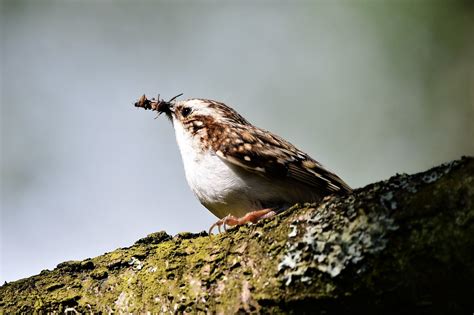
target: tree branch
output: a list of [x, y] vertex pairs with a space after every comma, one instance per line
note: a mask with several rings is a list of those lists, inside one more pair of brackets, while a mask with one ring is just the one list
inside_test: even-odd
[[357, 189], [351, 196], [330, 198], [318, 205], [311, 204], [297, 205], [274, 218], [252, 225], [240, 227], [210, 238], [205, 232], [198, 234], [182, 233], [172, 237], [163, 232], [154, 233], [138, 241], [131, 247], [119, 249], [92, 259], [60, 263], [53, 271], [46, 270], [35, 276], [3, 285], [0, 289], [0, 313], [35, 312], [166, 312], [174, 313], [216, 312], [220, 313], [251, 312], [294, 313], [304, 311], [314, 313], [381, 312], [396, 313], [408, 311], [439, 313], [452, 311], [470, 313], [474, 311], [472, 293], [474, 278], [474, 158], [468, 157], [413, 175], [396, 175], [388, 180]]

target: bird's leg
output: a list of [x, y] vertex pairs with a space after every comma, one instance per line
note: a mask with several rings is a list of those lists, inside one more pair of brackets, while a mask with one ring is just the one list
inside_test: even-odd
[[209, 236], [213, 229], [217, 226], [220, 234], [222, 225], [226, 231], [227, 226], [243, 225], [249, 222], [254, 223], [262, 219], [269, 218], [275, 215], [276, 213], [274, 209], [268, 208], [266, 209], [258, 210], [250, 212], [240, 218], [238, 218], [232, 215], [228, 215], [225, 217], [219, 220], [210, 227], [209, 232]]

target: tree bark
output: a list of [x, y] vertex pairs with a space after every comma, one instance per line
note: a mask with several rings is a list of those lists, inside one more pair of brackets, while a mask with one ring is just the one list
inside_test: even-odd
[[335, 314], [362, 311], [366, 313], [397, 313], [409, 311], [420, 313], [443, 313], [454, 312], [472, 314], [474, 307], [474, 158], [466, 157], [415, 175], [402, 174], [357, 190], [351, 195], [326, 199], [320, 204], [296, 205], [276, 217], [210, 237], [204, 232], [198, 234], [182, 233], [172, 237], [164, 232], [154, 233], [136, 242], [133, 246], [119, 249], [95, 258], [61, 263], [52, 271], [46, 270], [35, 276], [5, 284], [0, 289], [0, 313], [36, 312], [43, 313], [50, 312], [83, 313], [87, 312], [218, 313], [252, 312], [257, 313], [325, 313]]

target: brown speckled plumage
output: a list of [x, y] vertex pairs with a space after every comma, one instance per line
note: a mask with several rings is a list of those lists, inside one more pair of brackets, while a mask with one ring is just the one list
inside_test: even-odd
[[178, 146], [180, 151], [188, 184], [201, 203], [220, 219], [210, 227], [210, 234], [214, 227], [240, 225], [249, 222], [254, 223], [263, 218], [269, 218], [281, 210], [298, 202], [318, 202], [325, 196], [333, 193], [340, 194], [351, 192], [351, 188], [339, 177], [325, 168], [319, 163], [284, 139], [253, 125], [230, 107], [220, 102], [206, 99], [191, 99], [183, 101], [173, 101], [176, 97], [169, 101], [149, 99], [142, 95], [135, 106], [163, 113], [172, 121]]
[[[217, 115], [201, 115], [197, 114], [184, 117], [181, 113], [185, 104], [178, 102], [175, 106], [174, 111], [183, 126], [194, 136], [199, 137], [203, 150], [212, 150], [216, 155], [232, 164], [270, 179], [284, 179], [312, 187], [325, 195], [333, 193], [347, 193], [352, 190], [343, 180], [306, 154], [284, 139], [267, 131], [254, 126], [234, 110], [221, 102], [205, 99], [191, 99], [187, 101], [197, 100], [206, 103], [208, 107], [215, 111]], [[160, 111], [159, 106], [169, 102], [148, 100], [144, 96], [134, 105], [167, 113], [165, 109]]]

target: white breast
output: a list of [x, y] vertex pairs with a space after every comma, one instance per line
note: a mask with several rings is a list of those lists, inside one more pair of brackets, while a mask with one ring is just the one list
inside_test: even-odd
[[211, 150], [203, 151], [200, 143], [187, 132], [183, 128], [179, 121], [174, 120], [173, 124], [185, 171], [187, 181], [192, 190], [202, 204], [218, 217], [221, 218], [229, 214], [240, 217], [251, 211], [262, 209], [266, 205], [274, 203], [281, 205], [291, 205], [297, 202], [306, 201], [314, 201], [320, 198], [315, 192], [295, 183], [289, 183], [283, 180], [277, 181], [268, 179], [263, 176], [252, 173], [230, 164], [220, 158]]
[[177, 142], [179, 147], [183, 162], [187, 181], [192, 190], [202, 204], [218, 217], [221, 218], [229, 214], [237, 216], [241, 216], [250, 211], [260, 209], [260, 204], [248, 195], [250, 188], [247, 181], [236, 173], [229, 165], [211, 151], [207, 150], [203, 152], [199, 142], [184, 130], [180, 122], [174, 121], [174, 125]]

